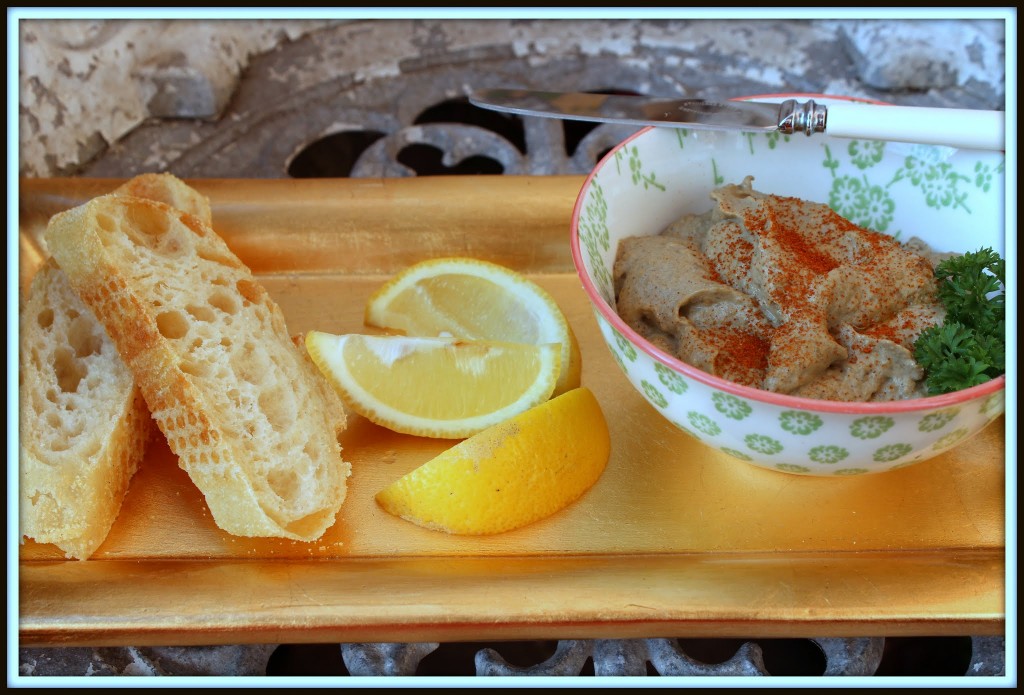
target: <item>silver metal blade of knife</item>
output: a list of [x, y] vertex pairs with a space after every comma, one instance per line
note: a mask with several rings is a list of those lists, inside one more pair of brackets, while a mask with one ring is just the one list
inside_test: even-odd
[[562, 93], [527, 90], [493, 89], [474, 92], [469, 98], [470, 102], [480, 107], [522, 115], [576, 120], [643, 125], [656, 125], [702, 129], [756, 131], [773, 131], [779, 129], [780, 109], [778, 104], [744, 101], [717, 102], [698, 99], [674, 99], [624, 95], [612, 95], [577, 92]]

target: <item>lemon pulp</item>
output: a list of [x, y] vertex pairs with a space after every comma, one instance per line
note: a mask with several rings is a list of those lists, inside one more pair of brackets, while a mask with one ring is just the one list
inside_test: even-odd
[[556, 343], [560, 345], [561, 367], [554, 394], [559, 394], [580, 385], [581, 360], [578, 342], [560, 307], [544, 289], [521, 274], [498, 264], [470, 258], [454, 257], [428, 260], [409, 267], [391, 279], [368, 298], [364, 319], [367, 326], [400, 331], [410, 336], [450, 336], [467, 340], [487, 340], [533, 344]]
[[560, 347], [556, 344], [527, 344], [400, 336], [340, 335], [311, 331], [305, 337], [307, 349], [312, 359], [351, 409], [375, 423], [399, 432], [439, 438], [465, 438], [551, 398], [560, 369]]

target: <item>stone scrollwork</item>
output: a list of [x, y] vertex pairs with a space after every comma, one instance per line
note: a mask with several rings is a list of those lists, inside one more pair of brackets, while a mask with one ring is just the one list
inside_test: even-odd
[[500, 136], [483, 128], [469, 125], [426, 124], [405, 127], [392, 134], [385, 136], [366, 149], [355, 162], [350, 175], [356, 178], [383, 177], [410, 177], [418, 175], [416, 169], [400, 162], [402, 151], [413, 145], [426, 145], [442, 152], [441, 163], [448, 168], [454, 168], [462, 161], [474, 156], [481, 156], [497, 161], [501, 166], [501, 174], [526, 174], [527, 168], [523, 156], [516, 147]]
[[[733, 677], [768, 677], [782, 675], [766, 663], [765, 650], [757, 640], [739, 642], [726, 658], [704, 660], [691, 655], [690, 648], [677, 639], [656, 638], [652, 639], [558, 640], [551, 654], [538, 657], [536, 648], [532, 649], [535, 663], [524, 663], [527, 648], [516, 648], [517, 643], [342, 643], [336, 675], [406, 677], [422, 675], [426, 658], [446, 663], [472, 657], [472, 664], [462, 664], [457, 667], [476, 676], [550, 676], [571, 677], [590, 674], [588, 662], [593, 666], [592, 676]], [[273, 665], [272, 655], [279, 645], [243, 645], [182, 648], [176, 647], [74, 648], [57, 650], [43, 649], [21, 649], [20, 670], [23, 676], [81, 675], [132, 676], [164, 676], [289, 675]], [[790, 642], [815, 644], [824, 662], [820, 673], [811, 673], [804, 667], [800, 675], [831, 677], [869, 677], [878, 675], [888, 652], [886, 638], [817, 638]], [[971, 637], [965, 672], [961, 676], [1005, 676], [1005, 640], [1000, 637]], [[790, 649], [789, 660], [798, 659], [803, 649]]]
[[[381, 133], [384, 139], [334, 167], [333, 176], [411, 176], [417, 167], [397, 156], [412, 143], [441, 149], [444, 165], [450, 168], [463, 156], [485, 156], [499, 162], [506, 174], [566, 174], [587, 172], [598, 156], [635, 129], [599, 125], [571, 143], [561, 122], [531, 117], [520, 119], [526, 148], [509, 147], [507, 136], [483, 123], [483, 110], [465, 105], [466, 95], [477, 88], [498, 87], [625, 93], [713, 99], [783, 92], [844, 94], [914, 105], [1001, 109], [1005, 100], [1004, 31], [1000, 21], [742, 20], [667, 19], [663, 20], [392, 20], [231, 23], [227, 28], [184, 20], [161, 23], [141, 21], [91, 27], [78, 44], [68, 44], [64, 32], [41, 41], [40, 37], [59, 30], [40, 22], [23, 23], [21, 169], [24, 175], [128, 176], [161, 169], [185, 178], [288, 177], [290, 161], [327, 136], [360, 130]], [[440, 105], [459, 101], [466, 107], [458, 114], [423, 121], [423, 116]], [[872, 45], [908, 58], [882, 64]], [[85, 80], [84, 89], [71, 87], [74, 79]]]
[[633, 127], [601, 124], [585, 135], [571, 154], [566, 152], [566, 141], [563, 124], [559, 121], [539, 118], [527, 118], [524, 127], [527, 152], [523, 152], [501, 135], [480, 126], [455, 124], [428, 124], [408, 126], [383, 137], [364, 150], [355, 163], [349, 175], [355, 178], [380, 177], [409, 177], [423, 174], [413, 166], [403, 163], [402, 152], [412, 145], [426, 145], [439, 150], [444, 168], [453, 169], [461, 162], [474, 157], [481, 157], [493, 160], [501, 167], [497, 173], [508, 175], [538, 175], [583, 174], [591, 170], [601, 156], [616, 144], [639, 129]]

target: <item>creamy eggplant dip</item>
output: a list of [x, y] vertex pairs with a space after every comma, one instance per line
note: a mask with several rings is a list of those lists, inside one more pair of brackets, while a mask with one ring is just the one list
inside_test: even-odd
[[938, 299], [934, 265], [951, 254], [935, 254], [918, 238], [902, 243], [887, 235], [863, 229], [821, 204], [757, 192], [748, 176], [740, 185], [726, 185], [710, 193], [715, 205], [708, 213], [684, 216], [656, 235], [628, 237], [620, 241], [613, 272], [618, 313], [626, 323], [656, 347], [701, 370], [743, 385], [783, 394], [847, 402], [890, 401], [924, 396], [923, 371], [913, 358], [913, 343], [924, 329], [942, 322], [946, 311]]

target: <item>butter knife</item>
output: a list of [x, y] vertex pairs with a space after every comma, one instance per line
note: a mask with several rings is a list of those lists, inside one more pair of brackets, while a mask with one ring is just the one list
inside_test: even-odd
[[779, 103], [760, 101], [710, 101], [699, 99], [500, 89], [474, 91], [468, 98], [471, 103], [482, 108], [521, 115], [632, 125], [732, 131], [826, 134], [834, 137], [892, 141], [986, 150], [1005, 150], [1005, 114], [1001, 111], [902, 106], [848, 102], [817, 103], [812, 99], [802, 101], [787, 99]]

